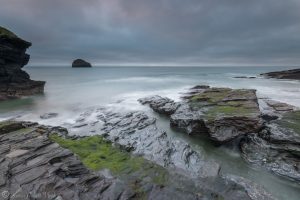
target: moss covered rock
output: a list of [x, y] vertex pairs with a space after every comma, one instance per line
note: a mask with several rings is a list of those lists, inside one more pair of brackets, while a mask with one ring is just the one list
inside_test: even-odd
[[1, 26], [0, 27], [0, 37], [16, 38], [18, 37], [12, 32], [5, 28]]
[[[190, 134], [207, 134], [211, 139], [220, 143], [224, 143], [232, 140], [242, 135], [259, 131], [262, 125], [260, 118], [260, 112], [257, 100], [256, 91], [249, 89], [212, 88], [208, 86], [196, 86], [189, 91], [184, 97], [184, 101], [177, 103], [172, 103], [177, 105], [176, 106], [172, 113], [169, 113], [171, 126], [181, 129]], [[156, 98], [146, 98], [147, 102], [151, 108], [156, 108], [153, 110], [164, 110], [166, 106], [159, 101], [157, 95]], [[144, 99], [141, 99], [140, 102], [144, 102]], [[159, 97], [162, 99], [167, 99], [165, 98]], [[163, 112], [167, 114], [169, 112]]]

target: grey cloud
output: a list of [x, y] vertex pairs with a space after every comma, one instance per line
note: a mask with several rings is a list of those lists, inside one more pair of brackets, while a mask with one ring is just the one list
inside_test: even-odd
[[195, 65], [216, 64], [230, 64], [296, 65], [300, 63], [300, 1], [296, 0], [187, 0], [87, 0], [21, 0], [0, 0], [0, 24], [11, 29], [19, 35], [33, 43], [30, 52], [32, 57], [31, 64], [68, 63], [74, 58], [79, 57], [85, 58], [100, 64], [143, 63]]

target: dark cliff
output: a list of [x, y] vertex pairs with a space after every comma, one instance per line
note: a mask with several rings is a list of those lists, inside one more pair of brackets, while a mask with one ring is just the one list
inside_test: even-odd
[[31, 80], [29, 75], [24, 71], [22, 69], [28, 62], [30, 58], [30, 55], [26, 54], [26, 50], [31, 46], [31, 43], [24, 40], [20, 38], [13, 33], [6, 29], [0, 26], [0, 100], [15, 98], [42, 93], [44, 92], [44, 88], [45, 82], [41, 81], [35, 81]]

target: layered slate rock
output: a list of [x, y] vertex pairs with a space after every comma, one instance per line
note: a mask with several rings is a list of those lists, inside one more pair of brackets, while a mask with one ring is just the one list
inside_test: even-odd
[[243, 157], [249, 162], [254, 164], [260, 166], [264, 167], [273, 172], [277, 174], [288, 178], [296, 181], [300, 184], [300, 115], [300, 111], [286, 112], [280, 119], [273, 121], [266, 125], [268, 126], [258, 134], [251, 134], [241, 141], [241, 148]]
[[[142, 112], [125, 112], [121, 113], [102, 107], [98, 108], [92, 108], [81, 114], [78, 118], [75, 123], [64, 125], [70, 128], [69, 136], [74, 137], [81, 137], [83, 133], [90, 135], [100, 135], [110, 141], [116, 146], [134, 155], [143, 157], [161, 166], [169, 172], [167, 184], [162, 187], [161, 185], [152, 187], [150, 195], [145, 199], [226, 199], [230, 200], [249, 199], [255, 200], [266, 199], [274, 199], [264, 188], [244, 178], [230, 175], [221, 175], [219, 171], [221, 166], [216, 162], [205, 157], [200, 149], [194, 150], [187, 142], [173, 138], [169, 138], [166, 132], [159, 129], [156, 125], [156, 119], [148, 116]], [[159, 173], [155, 172], [156, 176], [160, 177]], [[142, 176], [145, 176], [145, 169]], [[141, 176], [138, 172], [136, 176]]]
[[201, 199], [227, 199], [234, 200], [245, 199], [249, 200], [272, 199], [274, 198], [262, 188], [251, 182], [243, 178], [229, 175], [217, 178], [216, 182], [210, 184], [210, 182], [200, 182], [195, 186], [192, 180], [172, 173], [168, 175], [170, 179], [167, 185], [159, 185], [148, 182], [149, 171], [153, 173], [151, 176], [160, 179], [162, 178], [157, 176], [162, 172], [154, 171], [158, 169], [153, 165], [148, 166], [137, 173], [131, 172], [121, 175], [121, 180], [110, 175], [106, 175], [102, 172], [94, 172], [86, 168], [77, 157], [69, 150], [63, 148], [49, 139], [48, 136], [59, 134], [68, 137], [66, 129], [59, 127], [49, 127], [27, 122], [0, 122], [0, 190], [1, 194], [4, 199], [35, 199], [39, 200], [48, 199], [97, 199], [101, 200], [128, 199], [157, 199], [155, 200], [180, 199], [194, 200]]
[[[220, 88], [211, 88], [207, 86], [200, 86], [192, 88], [184, 97], [185, 100], [175, 105], [178, 105], [173, 113], [167, 113], [170, 117], [170, 122], [171, 126], [181, 129], [190, 134], [206, 134], [213, 140], [220, 143], [225, 143], [245, 134], [258, 132], [262, 126], [262, 122], [260, 118], [260, 113], [255, 90]], [[165, 105], [159, 104], [157, 98], [152, 97], [152, 101], [149, 101], [150, 97], [138, 101], [149, 103], [154, 110], [164, 110]], [[160, 97], [162, 99], [166, 99], [161, 97]]]
[[41, 81], [35, 81], [31, 80], [29, 75], [21, 69], [28, 63], [30, 56], [26, 52], [27, 48], [31, 46], [31, 43], [24, 40], [18, 37], [13, 33], [6, 29], [0, 26], [0, 100], [3, 100], [13, 98], [17, 98], [30, 95], [39, 94], [44, 92], [44, 88], [45, 82]]
[[[195, 200], [200, 198], [196, 191], [200, 192], [204, 196], [209, 197], [212, 192], [201, 189], [184, 189], [175, 176], [170, 176], [172, 183], [171, 185], [162, 185], [163, 179], [168, 178], [168, 173], [149, 162], [145, 162], [142, 169], [135, 171], [129, 171], [123, 174], [120, 174], [120, 178], [113, 177], [108, 170], [95, 172], [86, 168], [77, 157], [70, 150], [62, 148], [56, 143], [49, 139], [50, 136], [57, 135], [68, 137], [67, 130], [61, 127], [56, 127], [42, 126], [35, 123], [23, 122], [8, 122], [0, 122], [0, 193], [4, 199], [35, 199], [39, 200], [50, 199], [60, 199], [64, 200], [73, 199], [96, 199], [100, 200], [129, 199], [179, 199]], [[150, 178], [154, 179], [161, 184], [157, 184]], [[163, 173], [164, 177], [157, 177], [162, 175]]]
[[264, 100], [267, 105], [272, 108], [274, 113], [282, 114], [283, 113], [295, 110], [296, 108], [293, 106], [288, 104], [273, 100]]
[[0, 190], [1, 194], [7, 194], [6, 199], [70, 199], [128, 199], [134, 196], [135, 192], [119, 180], [114, 178], [108, 179], [87, 169], [70, 150], [65, 149], [48, 139], [47, 135], [53, 132], [60, 131], [56, 128], [43, 127], [33, 123], [15, 122], [1, 123], [0, 130]]
[[[265, 191], [263, 187], [253, 182], [242, 177], [241, 177], [234, 175], [224, 175], [222, 180], [225, 180], [225, 187], [220, 187], [220, 192], [225, 193], [226, 198], [229, 199], [251, 199], [270, 200], [275, 198], [267, 192]], [[218, 182], [220, 183], [216, 183], [216, 185], [221, 184], [223, 184], [223, 182]], [[248, 194], [247, 195], [243, 195], [244, 191]], [[235, 191], [234, 191], [229, 188], [235, 188]]]
[[293, 70], [289, 70], [279, 71], [266, 73], [260, 74], [266, 77], [272, 78], [283, 79], [289, 79], [300, 80], [300, 69], [291, 69]]
[[152, 96], [137, 100], [142, 104], [145, 105], [145, 104], [149, 104], [150, 107], [156, 112], [161, 114], [165, 114], [170, 115], [174, 113], [176, 111], [180, 104], [175, 102], [172, 100], [168, 98], [164, 98], [160, 96], [156, 95], [157, 96]]
[[88, 62], [82, 59], [77, 59], [72, 62], [72, 67], [75, 68], [88, 68], [93, 66]]
[[155, 118], [150, 117], [144, 113], [138, 111], [121, 113], [113, 112], [104, 108], [96, 108], [85, 112], [78, 118], [77, 123], [70, 125], [70, 132], [81, 134], [79, 133], [90, 131], [90, 134], [94, 134], [101, 135], [121, 148], [136, 155], [141, 155], [145, 158], [169, 169], [174, 169], [183, 173], [191, 175], [195, 177], [206, 179], [212, 179], [218, 176], [220, 165], [215, 161], [207, 159], [201, 152], [193, 150], [189, 144], [183, 141], [174, 139], [168, 137], [166, 132], [157, 127]]

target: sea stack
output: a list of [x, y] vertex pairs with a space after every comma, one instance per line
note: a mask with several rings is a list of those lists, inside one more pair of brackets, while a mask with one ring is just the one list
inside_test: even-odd
[[26, 96], [43, 93], [44, 89], [45, 81], [37, 81], [31, 80], [29, 74], [22, 70], [22, 69], [28, 62], [31, 56], [26, 53], [27, 48], [31, 46], [31, 43], [24, 40], [20, 38], [16, 35], [10, 31], [0, 26], [0, 100], [3, 100], [15, 98], [19, 98], [23, 96]]
[[74, 68], [80, 68], [78, 67], [82, 68], [86, 68], [91, 67], [93, 66], [88, 62], [84, 61], [86, 60], [81, 59], [77, 59], [73, 61], [72, 66]]

